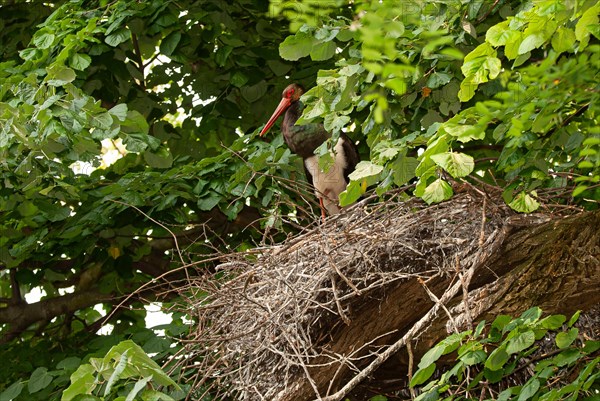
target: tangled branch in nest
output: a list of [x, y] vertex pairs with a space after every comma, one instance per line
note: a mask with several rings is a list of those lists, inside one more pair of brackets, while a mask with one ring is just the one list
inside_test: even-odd
[[221, 264], [215, 277], [195, 279], [182, 293], [207, 293], [204, 299], [190, 299], [192, 312], [199, 322], [196, 333], [187, 347], [187, 360], [204, 375], [193, 384], [196, 391], [220, 390], [223, 396], [233, 395], [244, 400], [273, 399], [299, 376], [303, 376], [312, 383], [316, 395], [320, 393], [311, 376], [311, 369], [321, 365], [345, 366], [357, 372], [360, 360], [370, 353], [379, 351], [383, 346], [377, 337], [349, 355], [334, 354], [326, 345], [332, 332], [351, 321], [355, 312], [366, 303], [381, 300], [389, 289], [406, 280], [417, 278], [426, 283], [436, 277], [456, 275], [456, 260], [464, 269], [481, 262], [483, 253], [492, 249], [499, 238], [503, 220], [512, 212], [489, 202], [486, 209], [482, 198], [465, 193], [448, 202], [428, 207], [417, 201], [402, 202], [394, 200], [372, 205], [354, 207], [313, 230], [282, 245], [265, 248], [260, 256], [230, 255], [226, 263]]

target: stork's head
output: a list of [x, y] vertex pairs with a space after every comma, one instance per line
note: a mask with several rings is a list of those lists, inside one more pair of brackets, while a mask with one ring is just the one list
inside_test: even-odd
[[304, 88], [300, 85], [294, 83], [287, 86], [284, 90], [282, 94], [282, 98], [279, 104], [274, 112], [260, 133], [260, 136], [264, 135], [272, 126], [282, 113], [286, 111], [290, 106], [294, 102], [298, 101], [304, 92]]

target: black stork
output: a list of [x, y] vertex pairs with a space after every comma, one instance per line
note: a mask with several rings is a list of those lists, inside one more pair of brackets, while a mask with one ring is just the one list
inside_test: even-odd
[[296, 84], [291, 84], [284, 89], [280, 103], [260, 133], [262, 137], [272, 126], [282, 113], [285, 113], [281, 129], [286, 143], [292, 152], [302, 157], [306, 175], [308, 179], [312, 184], [320, 204], [323, 219], [325, 219], [325, 210], [331, 215], [340, 212], [339, 199], [339, 194], [344, 191], [349, 181], [348, 175], [352, 172], [359, 161], [359, 157], [356, 146], [345, 134], [341, 133], [333, 151], [334, 162], [329, 171], [323, 173], [318, 164], [318, 157], [314, 153], [315, 149], [332, 136], [324, 128], [322, 124], [294, 125], [302, 114], [303, 106], [300, 98], [304, 91], [303, 86]]

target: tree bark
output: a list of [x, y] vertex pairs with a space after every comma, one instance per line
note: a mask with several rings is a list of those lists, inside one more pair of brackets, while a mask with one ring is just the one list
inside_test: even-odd
[[[517, 315], [533, 306], [539, 306], [548, 314], [570, 314], [577, 310], [586, 310], [600, 303], [600, 232], [600, 211], [557, 219], [532, 216], [513, 216], [506, 223], [491, 252], [475, 266], [470, 283], [464, 283], [466, 292], [460, 291], [444, 305], [452, 318], [441, 308], [426, 329], [420, 332], [412, 345], [414, 364], [418, 363], [421, 355], [437, 342], [445, 337], [455, 324], [459, 330], [467, 329], [470, 321], [488, 320], [499, 314]], [[359, 349], [363, 355], [376, 351], [383, 352], [386, 346], [395, 342], [435, 305], [427, 289], [439, 299], [458, 279], [454, 277], [439, 277], [424, 285], [416, 280], [406, 281], [389, 290], [382, 300], [366, 300], [361, 309], [352, 312], [350, 325], [338, 325], [331, 333], [330, 339], [324, 346], [330, 353], [356, 357]], [[332, 394], [355, 375], [346, 365], [328, 364], [323, 360], [323, 366], [309, 368], [309, 373], [321, 396]], [[405, 388], [409, 361], [408, 354], [404, 348], [372, 375], [377, 381], [395, 381], [395, 388]], [[306, 378], [299, 377], [292, 385], [278, 395], [278, 401], [309, 400], [317, 398], [313, 387]], [[362, 359], [357, 367], [362, 370], [376, 358]], [[346, 390], [327, 400], [342, 399], [350, 392]], [[375, 382], [370, 382], [375, 388], [382, 388]]]

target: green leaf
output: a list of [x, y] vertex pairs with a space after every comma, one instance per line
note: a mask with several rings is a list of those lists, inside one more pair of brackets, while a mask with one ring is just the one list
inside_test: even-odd
[[520, 318], [524, 320], [524, 321], [528, 323], [535, 322], [541, 317], [542, 313], [542, 309], [536, 306], [535, 306], [530, 308], [521, 314]]
[[34, 35], [33, 42], [36, 47], [40, 49], [48, 49], [53, 43], [55, 39], [55, 35], [51, 33], [39, 31], [43, 33], [37, 34], [37, 33]]
[[581, 313], [580, 309], [573, 314], [568, 323], [568, 327], [572, 327], [577, 321], [578, 320]]
[[415, 171], [417, 166], [419, 162], [416, 158], [400, 156], [394, 162], [392, 166], [393, 170], [393, 177], [395, 185], [400, 186], [406, 184], [407, 182], [415, 177]]
[[433, 363], [422, 369], [417, 370], [413, 376], [412, 380], [410, 382], [410, 387], [414, 387], [423, 383], [427, 381], [432, 375], [435, 371], [436, 367], [435, 363]]
[[124, 28], [122, 28], [109, 35], [105, 38], [105, 42], [109, 45], [113, 47], [115, 47], [124, 42], [130, 39], [131, 35], [128, 29]]
[[514, 210], [518, 212], [525, 213], [530, 213], [538, 209], [540, 205], [535, 199], [530, 196], [526, 192], [522, 191], [508, 204]]
[[362, 196], [365, 192], [365, 188], [362, 186], [360, 181], [351, 181], [343, 192], [339, 195], [340, 206], [344, 207], [349, 205], [353, 203]]
[[393, 78], [385, 81], [384, 84], [387, 87], [393, 90], [397, 95], [401, 95], [407, 92], [407, 85], [404, 79], [402, 78]]
[[107, 129], [111, 128], [113, 122], [113, 118], [109, 112], [106, 112], [95, 115], [90, 116], [90, 122], [93, 127], [95, 127], [106, 130]]
[[313, 61], [322, 61], [330, 59], [335, 53], [336, 48], [336, 44], [332, 41], [325, 42], [319, 43], [314, 44], [310, 52], [310, 56]]
[[52, 86], [62, 86], [75, 80], [76, 74], [74, 70], [70, 68], [63, 65], [56, 64], [46, 68], [48, 74], [46, 78], [48, 84]]
[[160, 48], [161, 53], [167, 56], [171, 56], [177, 47], [181, 39], [181, 32], [177, 31], [172, 32], [166, 37], [161, 41]]
[[117, 118], [119, 120], [124, 122], [127, 117], [128, 107], [126, 103], [116, 105], [109, 110], [108, 111], [109, 114]]
[[91, 63], [91, 59], [89, 55], [85, 54], [76, 53], [70, 58], [69, 63], [69, 65], [75, 69], [81, 71], [86, 69]]
[[551, 42], [553, 49], [558, 53], [567, 52], [573, 52], [575, 49], [575, 44], [576, 40], [575, 33], [571, 29], [564, 27], [559, 27], [553, 36]]
[[19, 52], [19, 54], [22, 59], [28, 61], [26, 60], [36, 59], [42, 56], [43, 52], [37, 48], [28, 48]]
[[554, 330], [558, 329], [559, 328], [563, 325], [567, 318], [563, 315], [552, 315], [542, 319], [539, 323], [540, 327], [547, 329]]
[[535, 335], [533, 331], [526, 331], [514, 337], [509, 340], [506, 348], [506, 352], [510, 355], [510, 354], [514, 354], [522, 351], [528, 348], [535, 343]]
[[150, 167], [162, 169], [171, 167], [173, 162], [173, 157], [171, 153], [166, 147], [162, 146], [156, 151], [145, 151], [143, 155], [145, 160]]
[[446, 345], [438, 344], [432, 348], [425, 353], [421, 359], [418, 365], [419, 369], [423, 369], [434, 363], [444, 354], [445, 346]]
[[598, 24], [599, 20], [598, 15], [600, 11], [600, 5], [596, 4], [592, 7], [591, 7], [585, 11], [577, 23], [575, 27], [575, 36], [581, 43], [585, 47], [589, 38], [590, 32], [589, 34], [588, 26]]
[[531, 398], [536, 394], [540, 387], [540, 381], [536, 378], [534, 377], [529, 380], [522, 388], [517, 401], [525, 401]]
[[507, 40], [511, 37], [513, 33], [509, 27], [509, 21], [504, 21], [489, 28], [486, 33], [486, 40], [493, 46], [502, 46], [506, 44]]
[[443, 124], [440, 129], [453, 136], [463, 143], [468, 142], [474, 139], [483, 139], [485, 136], [485, 131], [479, 127], [474, 125], [456, 123], [449, 121]]
[[578, 328], [573, 327], [566, 332], [562, 332], [557, 334], [555, 340], [557, 347], [561, 349], [564, 349], [570, 346], [577, 337], [579, 332]]
[[152, 380], [152, 376], [148, 376], [141, 379], [136, 382], [132, 389], [128, 394], [125, 400], [126, 401], [134, 401], [137, 395], [147, 384], [149, 382]]
[[70, 401], [79, 395], [84, 394], [91, 394], [96, 387], [94, 374], [95, 370], [93, 366], [89, 364], [82, 364], [70, 377], [71, 383], [67, 389], [62, 394], [61, 401]]
[[289, 36], [279, 45], [279, 54], [284, 60], [295, 61], [310, 54], [312, 50], [314, 39], [312, 35], [303, 31], [299, 31], [294, 35]]
[[125, 369], [129, 363], [129, 359], [127, 355], [128, 351], [128, 350], [122, 353], [116, 366], [112, 372], [106, 384], [104, 393], [104, 397], [107, 397], [110, 393], [114, 384], [121, 378], [121, 374], [125, 371]]
[[485, 367], [492, 371], [500, 370], [509, 359], [509, 355], [506, 351], [505, 347], [501, 346], [493, 351], [489, 356], [485, 363]]
[[427, 204], [438, 203], [451, 198], [453, 194], [453, 191], [451, 187], [447, 182], [439, 178], [433, 182], [426, 187], [422, 196], [422, 198]]
[[379, 174], [383, 171], [383, 166], [377, 165], [369, 161], [362, 161], [357, 164], [355, 169], [349, 176], [350, 179], [354, 181], [359, 181], [365, 178], [375, 176]]
[[25, 386], [22, 382], [19, 381], [14, 383], [7, 388], [1, 393], [0, 394], [0, 401], [11, 401], [16, 399], [20, 394]]
[[518, 50], [518, 54], [521, 55], [529, 52], [539, 47], [545, 43], [545, 39], [543, 33], [535, 33], [527, 36], [521, 43]]
[[450, 152], [443, 153], [435, 154], [430, 156], [433, 161], [455, 178], [465, 177], [473, 171], [474, 167], [474, 159], [470, 156], [462, 153]]
[[197, 206], [198, 206], [200, 210], [206, 211], [210, 210], [216, 206], [219, 202], [221, 200], [221, 196], [220, 196], [216, 194], [212, 193], [207, 196], [208, 197], [199, 198], [197, 202]]
[[333, 133], [340, 131], [350, 120], [350, 116], [340, 115], [336, 113], [330, 113], [325, 116], [323, 123], [324, 127], [328, 132]]
[[53, 377], [48, 373], [48, 369], [44, 367], [39, 367], [33, 371], [30, 377], [28, 384], [28, 390], [30, 394], [35, 393], [47, 387], [52, 381]]

